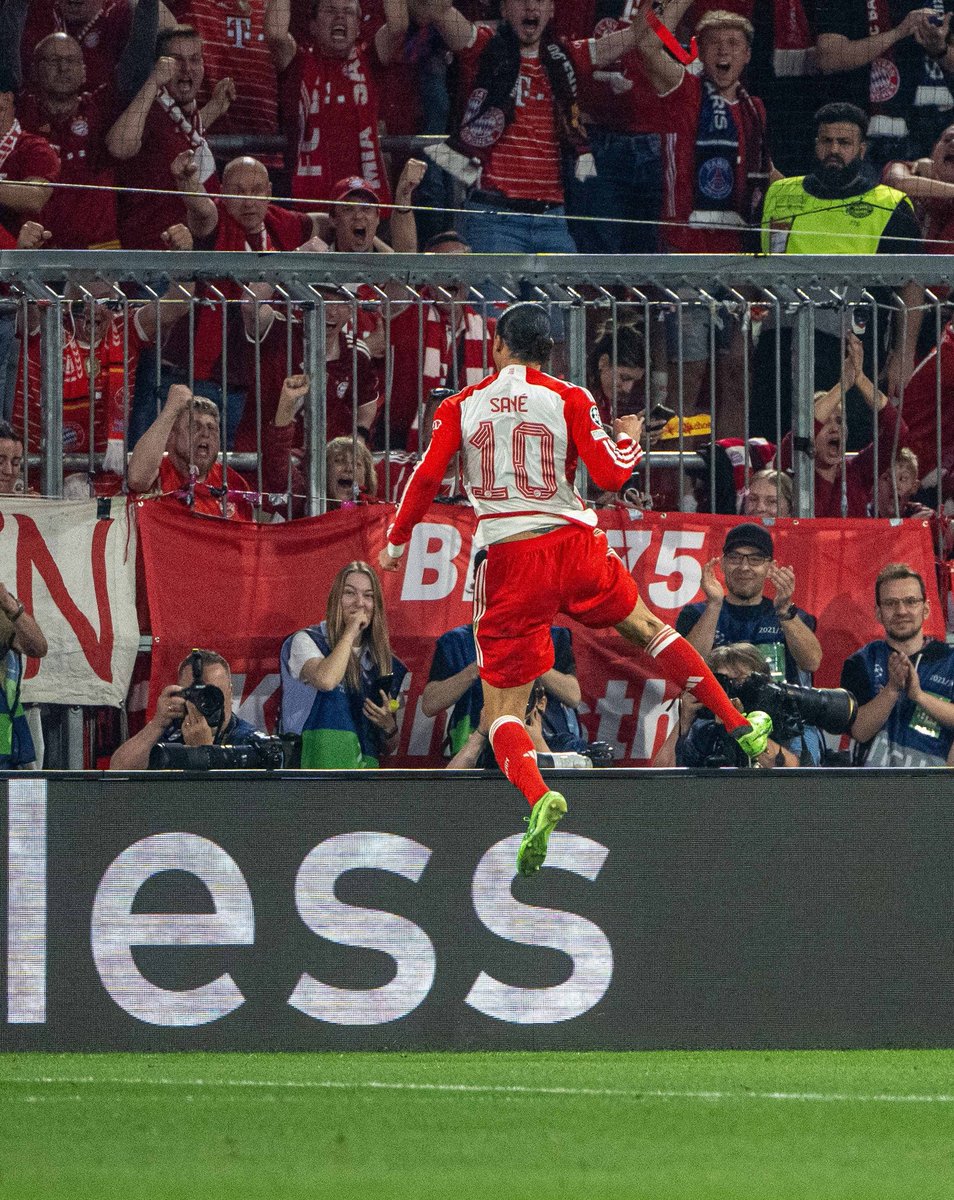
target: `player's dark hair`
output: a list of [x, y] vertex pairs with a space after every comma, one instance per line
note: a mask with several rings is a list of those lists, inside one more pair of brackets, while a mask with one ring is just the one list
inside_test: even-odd
[[189, 25], [178, 25], [162, 30], [157, 34], [154, 57], [156, 61], [167, 55], [167, 49], [170, 42], [179, 39], [197, 40], [201, 42], [201, 36], [197, 29]]
[[906, 563], [892, 563], [885, 566], [878, 574], [875, 585], [876, 604], [880, 605], [880, 590], [883, 583], [901, 579], [913, 579], [918, 582], [920, 590], [920, 598], [923, 602], [926, 598], [926, 589], [924, 579]]
[[545, 306], [534, 302], [519, 302], [507, 308], [497, 321], [496, 333], [507, 347], [512, 357], [518, 362], [545, 365], [548, 361], [554, 345], [550, 319]]
[[823, 106], [816, 111], [813, 118], [815, 136], [823, 124], [848, 123], [858, 126], [863, 141], [867, 137], [868, 125], [868, 119], [865, 113], [857, 106], [848, 102], [831, 102]]

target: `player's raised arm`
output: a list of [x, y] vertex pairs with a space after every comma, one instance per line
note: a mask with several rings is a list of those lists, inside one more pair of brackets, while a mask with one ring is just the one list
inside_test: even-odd
[[409, 481], [394, 519], [388, 530], [386, 546], [379, 552], [379, 564], [383, 570], [398, 571], [413, 528], [423, 517], [438, 491], [451, 458], [460, 448], [461, 437], [459, 397], [450, 397], [441, 403], [436, 412], [432, 426], [431, 439], [424, 456], [415, 469]]

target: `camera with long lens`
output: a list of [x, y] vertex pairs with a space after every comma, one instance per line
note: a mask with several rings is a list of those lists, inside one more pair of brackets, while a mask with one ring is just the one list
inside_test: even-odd
[[775, 681], [755, 672], [743, 680], [738, 682], [716, 672], [716, 677], [728, 695], [741, 701], [744, 711], [762, 710], [772, 718], [774, 735], [782, 743], [802, 734], [809, 724], [831, 734], [849, 733], [858, 709], [858, 702], [851, 692], [841, 688], [822, 689]]
[[[197, 708], [213, 731], [218, 730], [225, 720], [225, 695], [219, 687], [202, 682], [204, 668], [202, 654], [197, 650], [193, 650], [189, 659], [193, 682], [181, 692], [182, 699], [190, 702]], [[173, 723], [176, 729], [181, 728], [182, 719]]]
[[227, 769], [234, 770], [277, 770], [291, 764], [294, 749], [291, 740], [256, 733], [249, 736], [249, 741], [235, 745], [208, 745], [190, 746], [176, 742], [159, 743], [151, 749], [148, 765], [150, 769], [196, 771]]

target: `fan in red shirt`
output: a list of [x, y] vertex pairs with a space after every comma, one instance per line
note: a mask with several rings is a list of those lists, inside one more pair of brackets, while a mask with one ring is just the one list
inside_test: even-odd
[[156, 62], [148, 78], [106, 137], [109, 152], [117, 162], [117, 182], [129, 191], [121, 192], [116, 200], [120, 241], [123, 247], [150, 249], [161, 248], [161, 232], [170, 225], [187, 221], [184, 202], [175, 195], [171, 164], [183, 150], [192, 150], [197, 160], [200, 180], [208, 191], [220, 190], [213, 157], [205, 137], [205, 129], [227, 111], [235, 92], [231, 80], [219, 81], [210, 103], [200, 111], [197, 100], [204, 76], [202, 42], [196, 32], [187, 26], [162, 31], [156, 41]]
[[[221, 251], [283, 251], [328, 249], [323, 241], [314, 237], [312, 217], [271, 204], [272, 187], [265, 164], [252, 157], [239, 157], [228, 162], [222, 172], [223, 198], [206, 195], [199, 177], [196, 158], [192, 151], [183, 151], [170, 166], [177, 187], [184, 192], [188, 225], [199, 249]], [[236, 303], [243, 295], [241, 285], [227, 278], [201, 288], [206, 304], [198, 310], [193, 341], [193, 377], [199, 386], [208, 380], [227, 388], [229, 395], [229, 429], [234, 430], [242, 412], [233, 410], [234, 403], [242, 406], [247, 375], [247, 347], [241, 314]], [[185, 366], [188, 361], [188, 345], [177, 335], [175, 344], [166, 346], [166, 357]], [[227, 307], [227, 380], [223, 378], [222, 296]]]
[[157, 418], [136, 444], [130, 459], [127, 474], [130, 492], [154, 497], [168, 503], [183, 503], [198, 513], [244, 520], [253, 520], [249, 484], [230, 467], [225, 470], [219, 460], [220, 442], [219, 412], [213, 401], [195, 395], [184, 385], [173, 385]]
[[196, 29], [202, 40], [205, 65], [205, 86], [207, 90], [223, 79], [235, 80], [237, 97], [217, 126], [216, 133], [259, 135], [276, 133], [278, 129], [278, 107], [276, 74], [264, 35], [266, 0], [243, 0], [242, 4], [224, 5], [218, 0], [186, 0], [186, 4], [177, 11], [181, 21]]
[[132, 26], [134, 5], [128, 0], [32, 0], [23, 39], [22, 49], [24, 73], [28, 72], [34, 51], [41, 41], [55, 31], [67, 33], [80, 45], [85, 64], [87, 85], [91, 91], [102, 85], [111, 83], [117, 63], [128, 40]]
[[581, 119], [576, 90], [576, 57], [585, 52], [596, 67], [610, 64], [635, 43], [631, 31], [622, 29], [597, 42], [561, 43], [553, 31], [553, 0], [502, 0], [500, 24], [496, 31], [472, 23], [455, 7], [446, 8], [434, 21], [450, 49], [459, 57], [462, 70], [462, 118], [448, 145], [427, 150], [432, 159], [472, 187], [466, 204], [471, 213], [465, 233], [475, 252], [508, 251], [574, 253], [576, 248], [565, 223], [562, 165], [565, 154], [575, 160], [574, 177], [581, 182], [595, 171]]
[[[763, 194], [772, 178], [777, 178], [768, 156], [764, 105], [741, 87], [740, 78], [751, 57], [752, 25], [742, 16], [715, 13], [702, 19], [696, 33], [702, 76], [693, 75], [669, 53], [641, 10], [634, 24], [649, 80], [665, 103], [656, 106], [656, 119], [664, 140], [663, 242], [669, 251], [687, 253], [742, 253], [747, 247], [744, 235], [754, 223]], [[667, 21], [677, 22], [693, 0], [674, 0], [667, 8]]]
[[[917, 456], [923, 477], [937, 467], [937, 427], [939, 421], [942, 432], [940, 466], [948, 474], [954, 467], [954, 439], [948, 431], [952, 428], [952, 399], [954, 395], [954, 327], [948, 323], [938, 344], [918, 366], [905, 387], [902, 411], [910, 429], [909, 445]], [[881, 182], [905, 192], [911, 199], [922, 228], [927, 252], [945, 255], [954, 254], [954, 124], [944, 130], [933, 149], [931, 157], [909, 162], [888, 163]], [[933, 292], [943, 297], [947, 294], [947, 287], [932, 287]]]
[[15, 238], [25, 220], [43, 211], [52, 194], [50, 184], [58, 178], [60, 170], [60, 158], [45, 138], [24, 131], [15, 114], [15, 95], [13, 90], [4, 90], [0, 82], [0, 224]]
[[[242, 305], [251, 351], [249, 355], [250, 379], [249, 397], [235, 440], [236, 451], [256, 451], [258, 444], [257, 428], [262, 428], [262, 444], [268, 444], [276, 455], [283, 455], [279, 477], [286, 480], [288, 453], [303, 452], [305, 437], [302, 417], [277, 432], [273, 423], [285, 378], [304, 371], [305, 340], [299, 311], [292, 310], [291, 347], [289, 355], [287, 315], [284, 307], [267, 303], [274, 289], [269, 285], [251, 284], [249, 289], [259, 302], [248, 300]], [[381, 400], [378, 378], [366, 345], [355, 339], [349, 325], [353, 308], [334, 286], [319, 286], [316, 290], [327, 298], [324, 307], [326, 383], [326, 440], [351, 434], [355, 425], [366, 438], [370, 436]], [[260, 382], [260, 404], [254, 401], [256, 325], [260, 359], [257, 375]]]
[[[752, 242], [763, 195], [770, 181], [779, 177], [770, 160], [764, 104], [747, 93], [739, 81], [751, 58], [754, 31], [750, 21], [737, 14], [715, 11], [704, 16], [695, 29], [702, 76], [693, 75], [668, 52], [653, 25], [650, 7], [639, 11], [633, 25], [649, 79], [661, 99], [654, 112], [663, 141], [663, 191], [661, 242], [670, 253], [735, 254], [757, 248]], [[666, 322], [672, 378], [681, 367], [686, 411], [695, 412], [699, 406], [709, 358], [709, 315], [702, 308], [684, 310], [681, 326], [674, 316]], [[718, 373], [718, 436], [741, 436], [744, 429], [741, 359], [744, 349], [738, 328], [725, 323], [717, 348], [729, 359]], [[675, 27], [693, 0], [675, 0], [666, 7], [666, 23]]]
[[363, 177], [386, 203], [391, 198], [378, 135], [378, 90], [375, 74], [377, 65], [386, 65], [399, 55], [408, 26], [407, 0], [384, 0], [386, 22], [378, 29], [371, 48], [358, 41], [360, 12], [358, 0], [316, 0], [312, 21], [313, 47], [301, 46], [289, 31], [291, 0], [269, 0], [265, 22], [265, 32], [280, 81], [286, 118], [292, 118], [295, 124], [292, 195], [304, 199], [328, 199], [336, 181], [347, 176]]
[[[117, 248], [113, 164], [106, 150], [105, 137], [122, 108], [118, 80], [128, 78], [142, 59], [150, 60], [159, 22], [158, 0], [143, 0], [137, 6], [131, 32], [109, 81], [89, 90], [82, 47], [72, 35], [58, 30], [38, 42], [31, 60], [31, 87], [17, 98], [17, 116], [25, 130], [45, 137], [61, 157], [61, 171], [57, 187], [43, 214], [55, 247], [72, 249]], [[23, 25], [27, 18], [28, 0], [8, 0], [0, 12], [0, 59], [19, 63]]]
[[[431, 389], [449, 387], [454, 391], [477, 382], [493, 371], [492, 349], [494, 318], [468, 303], [469, 286], [444, 280], [439, 286], [424, 289], [425, 304], [408, 306], [393, 317], [390, 327], [389, 349], [393, 356], [392, 385], [389, 409], [390, 443], [392, 448], [414, 450], [418, 445], [418, 407], [426, 405]], [[424, 247], [424, 253], [446, 255], [470, 254], [470, 248], [455, 231], [449, 230], [432, 237]]]
[[[112, 284], [93, 280], [84, 285], [67, 284], [63, 332], [63, 403], [62, 432], [64, 453], [104, 456], [102, 470], [121, 477], [124, 471], [124, 435], [127, 407], [134, 390], [137, 365], [142, 346], [153, 344], [158, 326], [168, 331], [188, 310], [193, 285], [171, 283], [159, 306], [147, 303], [125, 307], [121, 300], [111, 303], [116, 294]], [[24, 434], [29, 453], [40, 453], [44, 445], [41, 332], [31, 328], [25, 354], [21, 353], [12, 417]], [[193, 242], [188, 230], [180, 225], [166, 230], [166, 245], [173, 250], [192, 250]], [[26, 373], [27, 402], [24, 414], [24, 369]], [[90, 443], [91, 406], [94, 439]]]
[[[57, 178], [59, 171], [59, 157], [45, 139], [23, 131], [15, 115], [14, 91], [17, 81], [14, 73], [8, 71], [6, 77], [0, 74], [0, 231], [8, 241], [17, 242], [22, 227], [34, 216], [40, 214], [50, 197], [52, 190], [49, 184]], [[7, 412], [13, 398], [8, 394], [13, 374], [8, 369], [15, 360], [15, 312], [0, 312], [0, 402]]]

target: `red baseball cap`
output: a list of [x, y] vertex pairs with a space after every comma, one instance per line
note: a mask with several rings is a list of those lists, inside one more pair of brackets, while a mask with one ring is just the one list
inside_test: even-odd
[[339, 180], [334, 186], [332, 193], [332, 199], [336, 201], [343, 200], [353, 195], [360, 194], [368, 197], [376, 205], [380, 205], [381, 201], [379, 196], [372, 186], [363, 177], [351, 176]]

